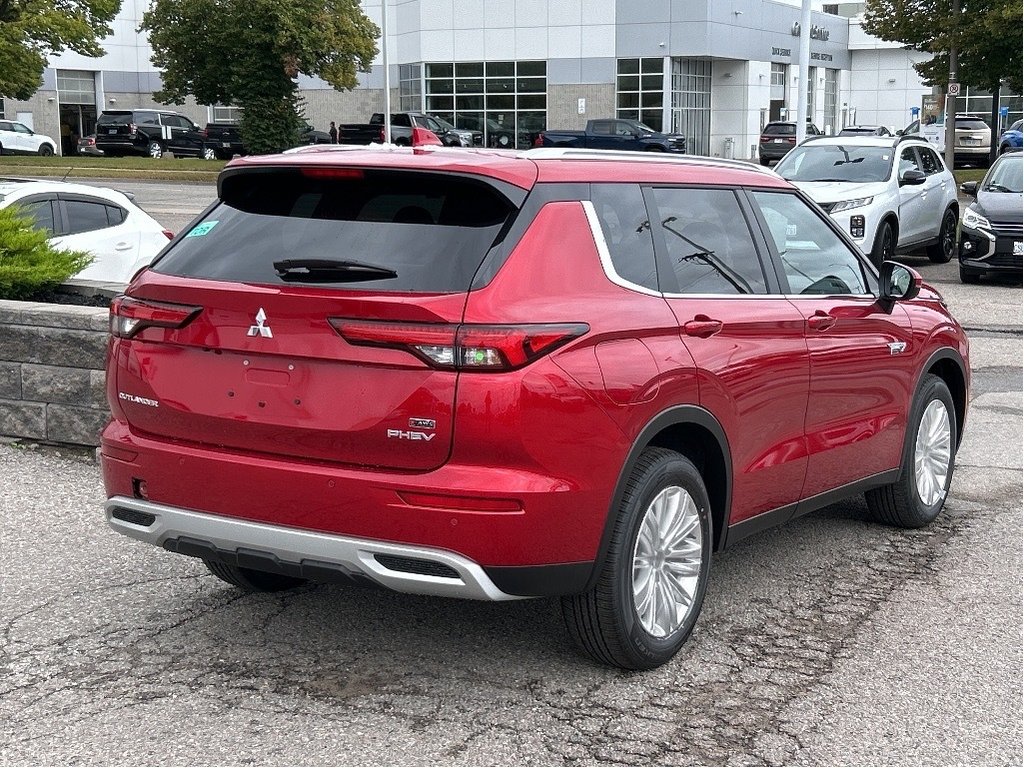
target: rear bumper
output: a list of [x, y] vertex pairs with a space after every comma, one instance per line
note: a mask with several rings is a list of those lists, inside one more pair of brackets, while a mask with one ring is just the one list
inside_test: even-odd
[[[239, 531], [250, 531], [250, 523], [276, 531], [289, 531], [445, 553], [442, 561], [469, 575], [466, 563], [480, 567], [497, 591], [520, 596], [570, 594], [585, 586], [600, 542], [613, 488], [605, 485], [602, 472], [595, 478], [554, 477], [521, 469], [450, 461], [434, 471], [412, 473], [381, 471], [187, 445], [132, 433], [123, 422], [112, 421], [103, 433], [101, 450], [102, 470], [108, 498], [186, 511], [192, 516], [176, 516], [178, 535], [209, 541], [198, 521], [205, 517], [239, 524]], [[131, 527], [117, 529], [163, 547], [166, 534], [147, 538]], [[243, 548], [256, 546], [243, 538], [226, 536]], [[198, 525], [195, 529], [182, 528], [182, 521]], [[313, 560], [321, 559], [314, 550], [306, 555]], [[477, 589], [483, 580], [473, 576]]]
[[231, 562], [242, 566], [319, 580], [357, 580], [361, 577], [387, 588], [402, 592], [494, 601], [516, 599], [498, 588], [479, 565], [452, 552], [328, 534], [217, 516], [131, 498], [117, 496], [108, 500], [105, 507], [108, 524], [115, 530], [129, 537], [179, 553]]

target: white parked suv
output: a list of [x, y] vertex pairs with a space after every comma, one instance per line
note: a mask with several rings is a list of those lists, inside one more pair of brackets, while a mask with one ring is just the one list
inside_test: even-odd
[[37, 228], [47, 230], [51, 244], [64, 249], [90, 252], [95, 260], [74, 278], [104, 282], [127, 283], [137, 271], [151, 262], [173, 236], [125, 195], [115, 190], [72, 183], [0, 178], [0, 209], [16, 205], [32, 220]]
[[0, 120], [0, 155], [18, 155], [16, 154], [51, 156], [56, 153], [56, 143], [51, 137], [36, 133], [22, 123], [8, 120]]
[[810, 139], [794, 149], [773, 170], [800, 188], [831, 215], [877, 265], [900, 252], [926, 248], [928, 257], [935, 263], [947, 262], [954, 256], [959, 209], [955, 179], [937, 152], [924, 139], [905, 137], [835, 137]]

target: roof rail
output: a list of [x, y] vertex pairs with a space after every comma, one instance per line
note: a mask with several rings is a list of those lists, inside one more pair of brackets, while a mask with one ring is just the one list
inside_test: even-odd
[[519, 156], [533, 160], [561, 159], [580, 160], [625, 160], [647, 162], [670, 163], [693, 166], [720, 167], [729, 167], [773, 175], [772, 171], [757, 164], [741, 160], [689, 155], [681, 155], [649, 151], [601, 150], [563, 147], [541, 147], [522, 151]]

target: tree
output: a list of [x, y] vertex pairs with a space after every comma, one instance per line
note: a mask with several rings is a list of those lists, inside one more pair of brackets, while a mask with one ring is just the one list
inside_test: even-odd
[[22, 100], [29, 99], [42, 84], [42, 72], [50, 55], [69, 50], [88, 56], [100, 56], [104, 52], [98, 41], [111, 33], [110, 24], [120, 9], [121, 0], [0, 0], [0, 94]]
[[142, 29], [148, 31], [155, 65], [162, 69], [163, 89], [155, 95], [161, 101], [180, 104], [188, 94], [205, 104], [230, 104], [244, 109], [240, 127], [244, 143], [253, 153], [279, 151], [294, 144], [301, 122], [297, 75], [302, 74], [323, 79], [339, 90], [355, 88], [357, 71], [367, 71], [377, 51], [378, 28], [364, 15], [357, 0], [156, 0], [143, 17]]
[[913, 50], [935, 54], [932, 59], [913, 66], [927, 85], [946, 87], [949, 77], [949, 49], [955, 46], [958, 51], [959, 82], [993, 91], [1003, 80], [1019, 95], [1022, 91], [1022, 6], [1020, 0], [961, 0], [961, 12], [957, 18], [953, 13], [951, 0], [868, 0], [863, 25], [865, 31], [884, 40], [903, 43]]
[[49, 244], [47, 231], [35, 228], [32, 220], [16, 205], [0, 209], [0, 299], [28, 299], [56, 286], [83, 270], [93, 261], [93, 257], [86, 252], [64, 251]]

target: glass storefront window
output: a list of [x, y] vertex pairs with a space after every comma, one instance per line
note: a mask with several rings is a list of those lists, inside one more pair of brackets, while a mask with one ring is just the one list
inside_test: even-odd
[[399, 65], [399, 111], [419, 111], [422, 107], [422, 88], [421, 67], [418, 63], [413, 65]]
[[645, 58], [619, 59], [617, 65], [617, 74], [616, 116], [621, 119], [637, 119], [658, 131], [662, 130], [663, 119], [662, 106], [664, 100], [663, 89], [663, 73], [664, 59], [656, 57]]
[[546, 61], [506, 61], [492, 62], [429, 63], [425, 65], [426, 79], [426, 110], [451, 122], [460, 128], [483, 132], [483, 146], [528, 148], [536, 137], [546, 126]]
[[685, 135], [687, 142], [687, 153], [697, 155], [710, 155], [711, 93], [712, 64], [710, 59], [696, 58], [672, 58], [672, 131]]

